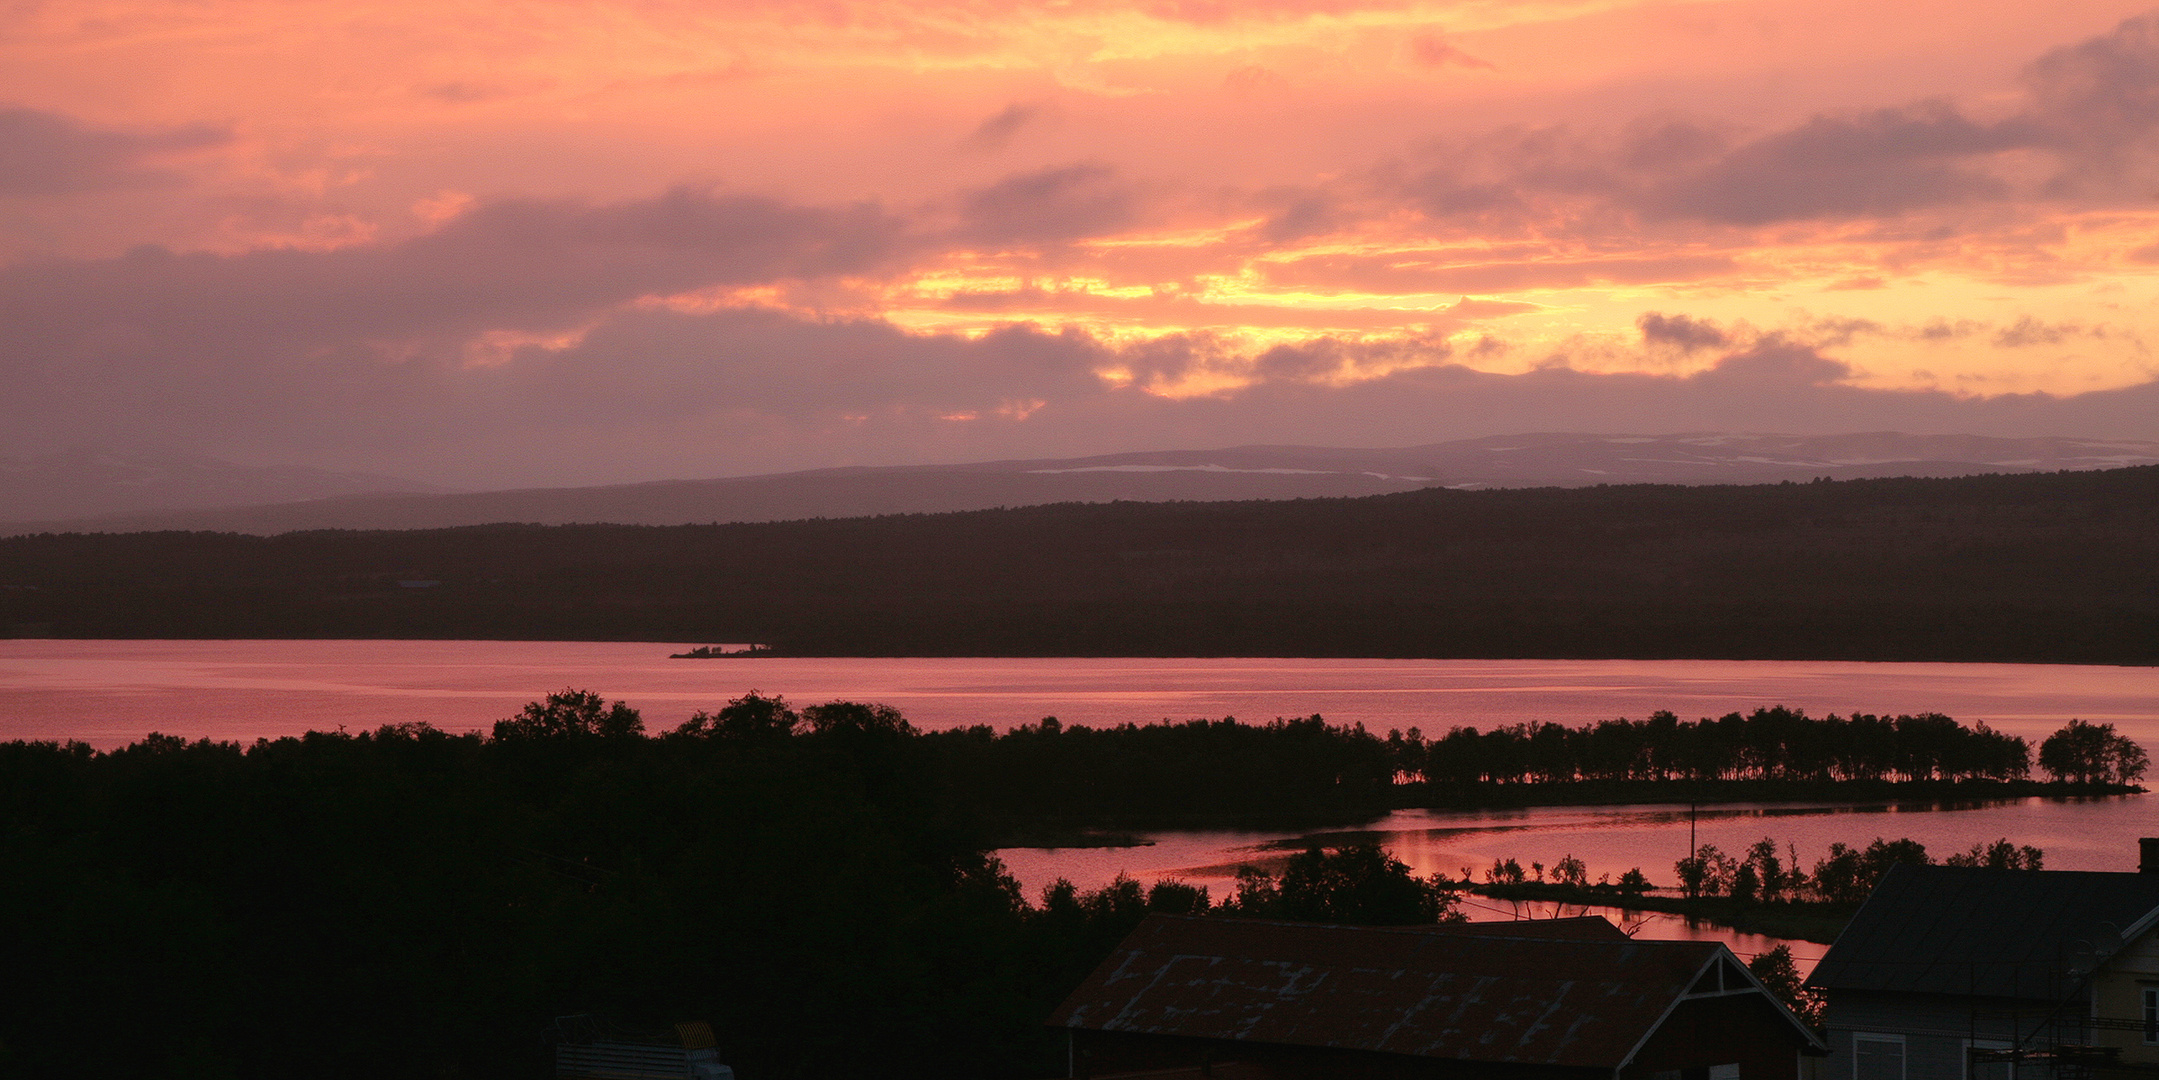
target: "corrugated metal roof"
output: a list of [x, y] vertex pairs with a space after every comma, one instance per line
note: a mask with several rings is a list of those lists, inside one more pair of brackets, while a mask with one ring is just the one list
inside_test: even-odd
[[1813, 971], [1808, 984], [1831, 989], [1913, 992], [2056, 1000], [2074, 992], [2080, 974], [2123, 945], [2121, 932], [2159, 906], [2159, 875], [1896, 865], [1891, 869]]
[[[1621, 1065], [1714, 958], [1730, 954], [1718, 943], [1610, 940], [1581, 926], [1555, 927], [1556, 937], [1528, 937], [1496, 932], [1450, 932], [1445, 928], [1371, 928], [1155, 915], [1143, 922], [1052, 1016], [1052, 1026], [1348, 1049], [1463, 1060], [1605, 1067]], [[1533, 928], [1537, 923], [1484, 924]]]

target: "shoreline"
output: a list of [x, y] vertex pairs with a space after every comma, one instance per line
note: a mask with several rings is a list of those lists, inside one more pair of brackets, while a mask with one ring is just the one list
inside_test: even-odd
[[282, 634], [65, 632], [39, 623], [0, 623], [0, 642], [229, 643], [437, 643], [645, 645], [684, 648], [687, 652], [662, 654], [658, 659], [742, 659], [876, 661], [935, 660], [1019, 661], [1032, 660], [1118, 661], [1123, 660], [1458, 662], [1525, 663], [1737, 663], [2079, 667], [2136, 670], [2159, 668], [2159, 659], [2100, 659], [2052, 656], [1951, 655], [1931, 653], [1857, 655], [1836, 650], [1790, 652], [1773, 655], [1738, 655], [1715, 649], [1650, 650], [1619, 653], [1601, 650], [1532, 650], [1517, 652], [1474, 649], [1435, 651], [1406, 650], [1351, 653], [1303, 651], [1168, 650], [1150, 651], [1083, 650], [1071, 651], [924, 649], [860, 650], [768, 647], [746, 652], [698, 652], [712, 646], [688, 646], [682, 637], [647, 633], [522, 636], [483, 633], [446, 635], [421, 631], [364, 633], [332, 631]]
[[1271, 845], [1286, 850], [1308, 846], [1330, 847], [1368, 841], [1379, 835], [1368, 828], [1397, 810], [1470, 811], [1579, 806], [1725, 806], [1740, 804], [1930, 807], [2010, 802], [2033, 797], [2064, 800], [2124, 797], [2149, 793], [2142, 785], [2078, 784], [2046, 781], [1790, 782], [1777, 781], [1655, 782], [1578, 781], [1546, 784], [1481, 785], [1479, 793], [1497, 797], [1442, 800], [1401, 796], [1366, 812], [1330, 814], [1315, 806], [1312, 813], [1166, 815], [1153, 818], [1121, 817], [1115, 821], [1085, 820], [1040, 821], [992, 827], [990, 849], [1013, 848], [1055, 849], [1150, 846], [1146, 833], [1199, 831], [1303, 831], [1311, 843], [1286, 838]]
[[1882, 802], [1895, 805], [1944, 802], [1995, 802], [2026, 798], [2096, 798], [2149, 793], [2145, 786], [2032, 780], [1892, 781], [1818, 780], [1613, 781], [1593, 780], [1538, 783], [1460, 785], [1470, 791], [1434, 792], [1428, 783], [1401, 784], [1392, 809], [1474, 810], [1545, 806], [1561, 806], [1831, 802], [1841, 804]]
[[1737, 932], [1826, 945], [1831, 943], [1856, 911], [1858, 906], [1809, 901], [1758, 903], [1744, 903], [1724, 897], [1655, 896], [1544, 883], [1502, 884], [1461, 882], [1456, 886], [1464, 894], [1509, 901], [1538, 901], [1639, 912], [1679, 915], [1693, 922], [1720, 927]]

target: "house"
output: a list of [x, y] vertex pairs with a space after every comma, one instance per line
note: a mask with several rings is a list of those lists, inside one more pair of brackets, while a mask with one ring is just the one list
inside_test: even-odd
[[1236, 1080], [1300, 1080], [1304, 1078], [1599, 1078], [1625, 1080], [1790, 1080], [1799, 1074], [1801, 1057], [1823, 1053], [1822, 1044], [1719, 943], [1632, 940], [1600, 918], [1385, 928], [1152, 915], [1054, 1013], [1049, 1024], [1068, 1031], [1071, 1076], [1205, 1076]]
[[1824, 997], [1829, 1056], [1819, 1080], [2031, 1080], [2056, 1067], [2145, 1066], [2148, 1075], [2159, 1071], [2159, 871], [2159, 841], [2146, 841], [2145, 873], [2116, 873], [2007, 870], [1938, 866], [1894, 866], [1807, 979]]

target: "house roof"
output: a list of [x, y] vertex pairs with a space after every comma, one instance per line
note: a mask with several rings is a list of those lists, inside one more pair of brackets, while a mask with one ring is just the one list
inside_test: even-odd
[[2078, 977], [2124, 944], [2123, 933], [2159, 907], [2159, 874], [2002, 870], [1956, 867], [1899, 865], [1892, 867], [1810, 975], [1808, 984], [1833, 990], [1869, 990], [2057, 1000], [2074, 992]]
[[[1742, 992], [1761, 992], [1720, 943], [1615, 940], [1582, 924], [1514, 923], [1446, 927], [1376, 928], [1154, 915], [1142, 923], [1051, 1017], [1052, 1026], [1371, 1051], [1447, 1059], [1611, 1068], [1624, 1064], [1701, 977], [1722, 961]], [[1813, 1042], [1806, 1030], [1792, 1019], [1794, 1045]], [[1547, 926], [1554, 937], [1521, 936], [1517, 929]]]

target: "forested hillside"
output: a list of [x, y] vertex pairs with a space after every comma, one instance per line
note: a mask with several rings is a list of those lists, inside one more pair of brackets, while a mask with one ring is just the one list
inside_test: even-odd
[[1462, 492], [1431, 490], [1354, 499], [1238, 503], [1065, 505], [954, 514], [688, 527], [506, 525], [405, 532], [316, 532], [267, 537], [198, 533], [27, 536], [0, 540], [0, 626], [18, 634], [78, 637], [398, 637], [763, 642], [791, 654], [1812, 658], [2147, 663], [2159, 661], [2159, 466], [2097, 472], [1720, 487], [1643, 486]]

